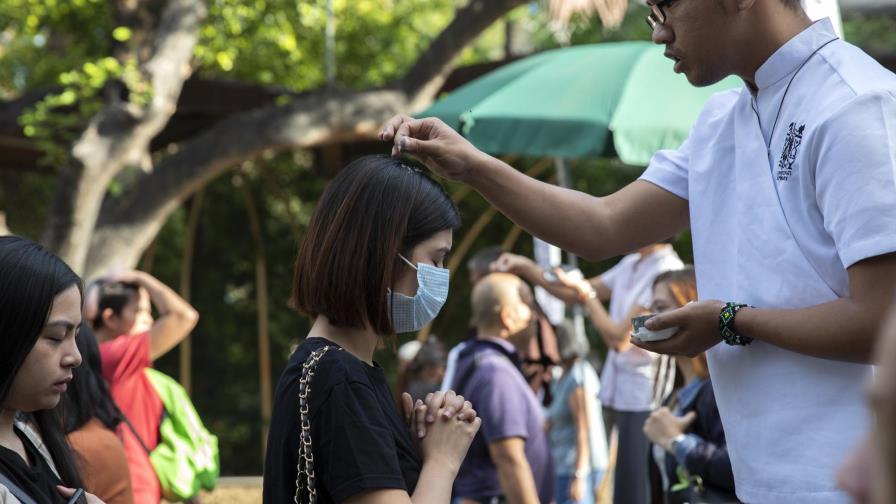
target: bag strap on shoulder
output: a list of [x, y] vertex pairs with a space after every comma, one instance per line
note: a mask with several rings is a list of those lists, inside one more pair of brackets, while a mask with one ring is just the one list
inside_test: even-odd
[[[296, 487], [294, 499], [295, 504], [316, 504], [317, 497], [316, 490], [316, 476], [314, 470], [314, 461], [313, 457], [309, 407], [310, 403], [311, 383], [320, 360], [332, 347], [340, 351], [341, 348], [327, 345], [311, 353], [304, 363], [300, 379], [299, 388], [300, 427]], [[304, 496], [308, 500], [303, 500]]]
[[129, 420], [126, 415], [122, 412], [121, 418], [131, 432], [138, 441], [142, 448], [143, 448], [147, 455], [151, 455], [151, 451], [140, 435], [138, 433], [133, 425]]
[[23, 504], [37, 504], [33, 498], [27, 494], [17, 485], [1, 472], [0, 473], [0, 485], [4, 486], [11, 494]]

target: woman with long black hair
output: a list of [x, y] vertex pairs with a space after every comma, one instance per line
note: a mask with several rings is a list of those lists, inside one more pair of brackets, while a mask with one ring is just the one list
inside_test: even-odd
[[[6, 503], [33, 502], [65, 504], [82, 484], [55, 408], [72, 379], [72, 371], [82, 362], [75, 340], [81, 321], [81, 281], [63, 261], [38, 245], [20, 237], [0, 236], [0, 501]], [[86, 502], [93, 504], [103, 501], [86, 493]]]

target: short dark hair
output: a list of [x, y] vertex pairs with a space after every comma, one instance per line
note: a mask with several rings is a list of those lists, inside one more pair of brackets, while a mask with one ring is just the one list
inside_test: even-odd
[[490, 265], [497, 260], [504, 252], [501, 246], [491, 246], [480, 250], [469, 259], [467, 263], [467, 267], [470, 273], [480, 278], [490, 273]]
[[311, 319], [324, 314], [334, 326], [362, 329], [367, 323], [378, 334], [394, 334], [389, 314], [387, 293], [396, 280], [402, 264], [398, 253], [408, 256], [412, 248], [440, 231], [457, 229], [461, 224], [459, 212], [446, 191], [422, 169], [403, 161], [385, 156], [365, 156], [349, 164], [326, 187], [313, 213], [296, 258], [291, 304]]
[[[0, 405], [5, 401], [15, 378], [25, 360], [32, 350], [48, 320], [55, 297], [73, 286], [82, 291], [80, 278], [59, 258], [39, 245], [21, 237], [3, 235], [0, 239], [0, 340]], [[64, 438], [57, 408], [28, 413], [29, 417], [36, 425], [64, 484], [76, 488], [82, 486], [70, 449]]]
[[139, 286], [135, 284], [116, 282], [107, 282], [100, 280], [98, 284], [97, 310], [94, 320], [90, 321], [95, 329], [103, 328], [103, 323], [102, 314], [107, 309], [112, 309], [115, 314], [120, 316], [123, 310], [128, 303], [136, 299], [139, 294]]
[[555, 326], [555, 332], [557, 340], [558, 352], [561, 360], [565, 360], [573, 358], [583, 358], [587, 357], [591, 348], [586, 336], [577, 332], [573, 323], [569, 320], [565, 318], [559, 325]]

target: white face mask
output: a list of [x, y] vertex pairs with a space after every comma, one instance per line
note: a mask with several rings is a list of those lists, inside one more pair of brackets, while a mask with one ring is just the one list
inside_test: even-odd
[[418, 289], [416, 295], [412, 297], [399, 293], [389, 293], [391, 319], [395, 333], [403, 333], [417, 331], [433, 320], [437, 316], [447, 299], [450, 275], [448, 269], [421, 263], [416, 266], [399, 253], [400, 258], [417, 271]]

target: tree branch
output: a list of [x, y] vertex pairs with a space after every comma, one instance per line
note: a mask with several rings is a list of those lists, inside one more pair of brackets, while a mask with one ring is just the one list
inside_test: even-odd
[[90, 241], [107, 187], [112, 178], [127, 165], [149, 160], [149, 144], [153, 137], [160, 132], [176, 109], [177, 99], [184, 81], [189, 75], [189, 63], [198, 35], [199, 26], [206, 13], [204, 4], [199, 0], [171, 0], [164, 8], [156, 33], [155, 52], [142, 68], [153, 86], [153, 99], [146, 109], [142, 110], [128, 103], [113, 101], [91, 119], [81, 137], [73, 144], [69, 162], [60, 172], [44, 243], [67, 261], [75, 271], [82, 271], [87, 255]]
[[106, 196], [92, 239], [86, 270], [87, 277], [101, 272], [118, 260], [126, 265], [136, 264], [142, 250], [148, 245], [170, 214], [194, 192], [233, 167], [262, 153], [310, 147], [324, 142], [374, 137], [380, 126], [396, 112], [406, 108], [404, 94], [390, 89], [354, 93], [309, 93], [287, 105], [266, 107], [224, 120], [180, 147], [177, 151], [163, 159], [151, 173], [141, 174], [120, 197]]
[[421, 109], [431, 102], [452, 69], [455, 58], [484, 31], [496, 21], [516, 7], [527, 4], [528, 0], [472, 0], [463, 8], [458, 10], [453, 20], [433, 41], [428, 48], [417, 60], [405, 76], [398, 80], [394, 85], [407, 94], [411, 111]]

